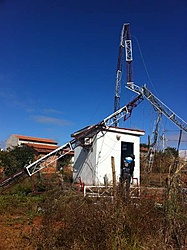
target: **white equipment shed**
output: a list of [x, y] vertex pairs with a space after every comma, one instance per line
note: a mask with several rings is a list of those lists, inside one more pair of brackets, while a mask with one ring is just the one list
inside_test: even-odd
[[[102, 186], [103, 185], [111, 185], [113, 181], [111, 162], [111, 157], [114, 157], [115, 164], [116, 180], [118, 183], [121, 173], [122, 167], [122, 163], [123, 159], [131, 154], [135, 154], [135, 166], [133, 178], [133, 184], [139, 185], [140, 181], [140, 136], [144, 136], [145, 132], [141, 130], [137, 130], [115, 127], [107, 127], [100, 129], [96, 125], [94, 130], [93, 126], [90, 132], [90, 135], [87, 131], [91, 128], [87, 127], [79, 131], [72, 134], [72, 137], [79, 138], [76, 143], [77, 144], [74, 150], [74, 162], [73, 173], [74, 181], [81, 179], [82, 182], [86, 185]], [[79, 135], [83, 135], [86, 134], [86, 137]]]

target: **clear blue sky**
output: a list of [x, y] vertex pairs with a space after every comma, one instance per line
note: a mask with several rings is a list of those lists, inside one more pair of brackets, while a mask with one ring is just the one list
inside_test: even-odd
[[[93, 0], [86, 1], [68, 0], [0, 0], [0, 128], [0, 139], [2, 147], [11, 134], [18, 134], [55, 139], [61, 145], [71, 139], [70, 135], [77, 130], [100, 121], [113, 112], [117, 58], [121, 31], [123, 23], [129, 22], [133, 41], [134, 75], [135, 83], [141, 86], [146, 83], [150, 90], [179, 116], [187, 122], [187, 0], [181, 0], [141, 0]], [[145, 130], [146, 134], [141, 141], [147, 143], [147, 136], [152, 134], [156, 114], [150, 104], [145, 100], [134, 111], [131, 118], [120, 126]], [[166, 146], [177, 146], [179, 129], [168, 120], [163, 118], [160, 128], [160, 134], [165, 130]], [[121, 94], [121, 105], [125, 105], [136, 95], [125, 88], [125, 63], [124, 65]], [[184, 132], [181, 148], [187, 148], [187, 136]], [[143, 63], [141, 53], [144, 59]]]

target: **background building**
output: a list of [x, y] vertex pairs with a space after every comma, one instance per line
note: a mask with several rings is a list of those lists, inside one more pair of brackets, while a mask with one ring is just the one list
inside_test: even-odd
[[[13, 134], [7, 139], [6, 144], [6, 150], [10, 149], [16, 146], [26, 145], [31, 147], [34, 148], [35, 154], [35, 158], [36, 160], [49, 153], [58, 148], [57, 142], [53, 140], [44, 138], [39, 138], [28, 136]], [[57, 171], [57, 163], [56, 156], [51, 156], [45, 163], [46, 168], [44, 168], [42, 172], [45, 173], [53, 173]]]
[[57, 148], [58, 147], [57, 144], [59, 144], [55, 141], [50, 139], [43, 138], [39, 138], [28, 136], [13, 134], [7, 139], [6, 144], [6, 150], [9, 148], [13, 148], [14, 146], [18, 146], [24, 144], [26, 144], [32, 146], [36, 149], [41, 152], [43, 150], [41, 149], [46, 150], [46, 153], [51, 151]]

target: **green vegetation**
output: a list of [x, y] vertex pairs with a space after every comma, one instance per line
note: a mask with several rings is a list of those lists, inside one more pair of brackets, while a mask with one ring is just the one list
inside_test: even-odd
[[25, 145], [21, 145], [23, 146], [17, 146], [13, 148], [6, 151], [0, 151], [0, 167], [4, 169], [4, 175], [7, 176], [11, 175], [17, 172], [25, 167], [25, 166], [34, 161], [34, 150], [32, 147]]

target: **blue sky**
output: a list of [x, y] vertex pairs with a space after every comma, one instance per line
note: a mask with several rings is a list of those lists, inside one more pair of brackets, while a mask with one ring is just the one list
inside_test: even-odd
[[[154, 94], [183, 119], [187, 122], [187, 55], [187, 4], [186, 0], [140, 1], [136, 0], [91, 0], [87, 1], [65, 0], [1, 0], [0, 5], [0, 125], [0, 140], [2, 148], [8, 137], [12, 134], [19, 134], [54, 139], [61, 145], [70, 140], [72, 133], [88, 125], [98, 123], [113, 112], [115, 88], [116, 69], [120, 36], [123, 23], [130, 23], [133, 44], [134, 72], [135, 83], [141, 86], [146, 83], [148, 87]], [[147, 143], [147, 135], [152, 136], [156, 117], [156, 112], [145, 99], [133, 112], [131, 118], [125, 123], [121, 121], [121, 126], [125, 127], [146, 130], [146, 135], [140, 140]], [[179, 134], [179, 129], [168, 120], [163, 117], [159, 130], [160, 136], [163, 132], [166, 138], [165, 145], [176, 147]], [[125, 63], [124, 63], [121, 93], [121, 107], [133, 99], [136, 95], [125, 87]], [[184, 132], [180, 149], [187, 149], [187, 136]]]

